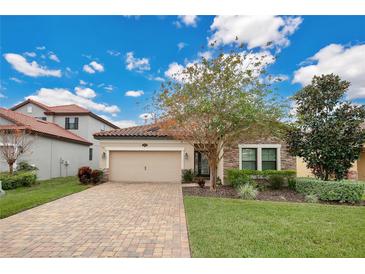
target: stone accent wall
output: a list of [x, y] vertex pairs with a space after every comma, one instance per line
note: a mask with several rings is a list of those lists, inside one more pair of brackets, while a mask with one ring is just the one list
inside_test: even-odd
[[241, 138], [231, 146], [224, 148], [223, 164], [224, 170], [224, 174], [226, 177], [226, 169], [239, 168], [239, 150], [238, 145], [241, 144], [281, 144], [281, 150], [280, 148], [281, 156], [280, 154], [281, 162], [281, 170], [296, 170], [296, 158], [290, 155], [289, 155], [286, 143], [282, 140], [278, 138], [274, 137], [267, 138], [259, 138], [255, 139], [249, 138]]

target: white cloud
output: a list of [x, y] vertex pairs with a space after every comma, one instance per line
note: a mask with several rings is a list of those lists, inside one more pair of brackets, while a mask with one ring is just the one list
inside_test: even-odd
[[116, 88], [114, 86], [109, 84], [109, 85], [103, 87], [106, 91], [111, 92]]
[[195, 27], [197, 26], [197, 22], [198, 18], [196, 15], [180, 15], [182, 16], [178, 16], [179, 21], [176, 21], [175, 24], [177, 27], [181, 27], [183, 23], [186, 26], [190, 26]]
[[268, 16], [244, 16], [236, 15], [234, 16], [216, 16], [210, 28], [213, 34], [208, 40], [209, 44], [215, 41], [218, 44], [228, 44], [235, 43], [239, 44], [244, 43], [250, 49], [257, 47], [261, 47], [264, 48], [268, 46], [268, 43], [273, 43], [270, 45], [278, 48], [288, 46], [290, 42], [287, 37], [295, 32], [298, 28], [302, 21], [302, 17], [290, 17]]
[[103, 112], [108, 113], [114, 116], [120, 111], [119, 107], [115, 105], [110, 105], [103, 103], [98, 103], [88, 98], [85, 98], [73, 93], [66, 89], [58, 88], [51, 89], [47, 88], [42, 88], [37, 91], [35, 95], [28, 96], [26, 99], [33, 99], [41, 102], [45, 104], [53, 106], [58, 105], [72, 104], [76, 104], [86, 108], [92, 111]]
[[6, 98], [6, 96], [4, 94], [0, 93], [0, 98]]
[[90, 65], [95, 71], [102, 72], [104, 71], [104, 66], [102, 64], [95, 62], [97, 61], [94, 61], [90, 62]]
[[47, 48], [44, 46], [37, 46], [36, 49], [39, 50], [44, 50]]
[[166, 72], [165, 70], [165, 76], [171, 79], [175, 79], [177, 81], [181, 82], [183, 81], [183, 77], [181, 74], [185, 67], [175, 62], [174, 62], [170, 64]]
[[75, 87], [75, 91], [77, 95], [85, 98], [92, 98], [96, 97], [96, 94], [94, 90], [90, 88]]
[[30, 57], [34, 58], [35, 56], [36, 58], [36, 53], [34, 52], [24, 52], [24, 55]]
[[49, 58], [51, 60], [55, 61], [56, 62], [60, 62], [60, 61], [57, 55], [53, 53], [50, 53]]
[[79, 80], [79, 84], [82, 85], [88, 85], [86, 84], [88, 83], [83, 80]]
[[205, 51], [203, 52], [198, 52], [198, 56], [202, 58], [204, 58], [208, 60], [212, 58], [213, 54], [211, 51]]
[[90, 74], [94, 74], [95, 72], [95, 70], [90, 66], [86, 64], [83, 66], [83, 71], [84, 71]]
[[119, 127], [121, 128], [125, 128], [130, 127], [137, 126], [137, 123], [135, 121], [131, 120], [115, 120], [109, 117], [104, 115], [101, 115], [99, 116], [106, 120], [107, 120]]
[[183, 48], [187, 46], [187, 44], [183, 42], [179, 42], [177, 45], [179, 51], [183, 49]]
[[134, 53], [132, 52], [128, 52], [126, 55], [126, 69], [131, 71], [134, 70], [138, 72], [149, 71], [150, 69], [149, 59], [147, 58], [138, 58], [134, 57]]
[[155, 77], [150, 78], [152, 79], [148, 78], [150, 80], [152, 80], [162, 82], [166, 81], [165, 80], [164, 78], [157, 76]]
[[34, 77], [49, 76], [57, 77], [61, 77], [61, 70], [51, 70], [44, 66], [40, 66], [36, 61], [28, 62], [27, 61], [24, 57], [18, 54], [10, 53], [6, 53], [8, 54], [4, 54], [4, 57], [8, 63], [10, 63], [15, 70], [28, 76]]
[[118, 56], [122, 53], [121, 52], [113, 50], [107, 50], [107, 53], [112, 56]]
[[78, 71], [73, 71], [70, 67], [66, 67], [65, 72], [65, 76], [69, 78], [73, 77], [73, 76], [78, 74]]
[[104, 66], [102, 64], [95, 62], [97, 61], [93, 61], [88, 64], [86, 64], [83, 66], [83, 70], [88, 73], [90, 74], [94, 74], [96, 71], [101, 72], [105, 71], [104, 70]]
[[143, 120], [149, 120], [153, 118], [153, 114], [151, 113], [143, 113], [139, 115], [139, 118]]
[[299, 83], [303, 85], [306, 85], [310, 83], [314, 75], [328, 74], [333, 73], [338, 75], [343, 79], [351, 82], [351, 85], [349, 89], [348, 95], [350, 99], [361, 98], [365, 98], [365, 45], [356, 45], [349, 48], [339, 44], [330, 44], [320, 50], [313, 56], [307, 60], [312, 63], [304, 66], [303, 66], [294, 72], [294, 76], [293, 83]]
[[141, 90], [130, 90], [126, 92], [125, 91], [125, 96], [134, 97], [138, 97], [144, 94], [145, 93]]
[[12, 78], [8, 78], [11, 80], [18, 83], [23, 83], [23, 81], [15, 77], [10, 77]]

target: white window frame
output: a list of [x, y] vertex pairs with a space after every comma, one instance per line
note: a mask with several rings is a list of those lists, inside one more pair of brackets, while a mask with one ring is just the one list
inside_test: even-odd
[[33, 107], [32, 109], [32, 105], [28, 105], [27, 108], [27, 113], [32, 113]]
[[245, 148], [253, 148], [257, 149], [257, 170], [261, 171], [262, 169], [262, 148], [275, 148], [276, 150], [277, 155], [276, 159], [277, 163], [276, 162], [277, 170], [281, 170], [281, 144], [240, 144], [238, 145], [239, 151], [239, 169], [242, 170], [242, 149]]

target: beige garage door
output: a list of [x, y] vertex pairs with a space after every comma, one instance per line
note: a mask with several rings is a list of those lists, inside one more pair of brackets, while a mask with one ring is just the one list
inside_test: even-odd
[[111, 181], [130, 182], [181, 182], [181, 152], [169, 151], [116, 151], [114, 152], [110, 152], [109, 169]]

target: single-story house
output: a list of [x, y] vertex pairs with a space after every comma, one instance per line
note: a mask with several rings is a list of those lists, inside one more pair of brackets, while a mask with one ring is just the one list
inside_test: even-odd
[[[176, 140], [165, 131], [157, 124], [138, 126], [101, 132], [94, 134], [94, 137], [100, 141], [100, 167], [108, 171], [110, 181], [131, 182], [181, 182], [182, 169], [191, 169], [201, 176], [209, 176], [209, 169], [207, 160], [202, 152], [196, 149], [190, 144], [180, 140]], [[275, 137], [255, 139], [241, 138], [231, 146], [224, 148], [223, 157], [218, 166], [218, 175], [224, 184], [225, 170], [233, 168], [263, 170], [268, 169], [281, 170], [296, 170], [296, 158], [289, 155], [285, 142]]]
[[[89, 164], [89, 148], [93, 143], [67, 130], [55, 123], [50, 122], [17, 112], [0, 107], [0, 130], [27, 130], [31, 134], [27, 137], [32, 139], [32, 143], [29, 151], [23, 154], [18, 161], [25, 160], [38, 168], [37, 174], [39, 179], [46, 179], [55, 177], [76, 175], [79, 167]], [[8, 171], [8, 166], [4, 159], [0, 156], [0, 171]], [[0, 142], [0, 146], [5, 145]]]

